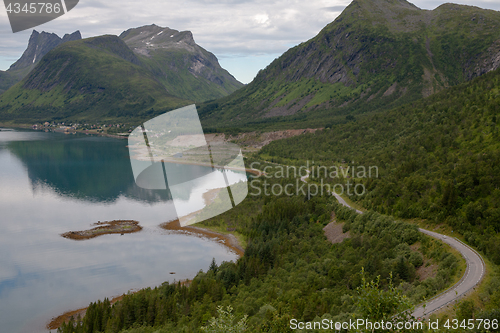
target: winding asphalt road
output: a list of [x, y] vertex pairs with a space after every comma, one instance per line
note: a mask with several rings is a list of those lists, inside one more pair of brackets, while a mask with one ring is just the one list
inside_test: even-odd
[[[442, 293], [429, 300], [425, 304], [425, 309], [423, 304], [419, 306], [414, 310], [413, 315], [416, 318], [421, 318], [427, 316], [432, 313], [465, 295], [469, 291], [477, 286], [484, 276], [485, 268], [484, 262], [481, 256], [473, 249], [456, 238], [451, 238], [447, 236], [431, 231], [425, 229], [419, 228], [419, 231], [427, 235], [440, 240], [459, 251], [466, 261], [467, 265], [466, 271], [460, 281]], [[333, 194], [339, 202], [339, 203], [347, 207], [351, 208], [342, 197], [335, 193]], [[356, 209], [357, 213], [362, 214], [364, 213]]]
[[484, 262], [481, 256], [473, 249], [456, 238], [451, 238], [435, 232], [430, 231], [425, 229], [419, 228], [419, 231], [430, 236], [440, 240], [459, 251], [466, 261], [467, 267], [465, 272], [459, 282], [444, 292], [429, 300], [426, 304], [425, 309], [422, 305], [416, 308], [413, 314], [416, 318], [423, 317], [445, 306], [463, 296], [469, 291], [477, 286], [484, 276], [485, 270]]
[[[431, 231], [425, 229], [419, 228], [419, 231], [429, 236], [440, 240], [459, 251], [462, 256], [466, 261], [467, 267], [465, 272], [460, 281], [448, 289], [432, 298], [425, 303], [419, 305], [412, 314], [416, 318], [422, 318], [442, 308], [452, 302], [458, 299], [477, 286], [484, 276], [485, 268], [484, 259], [473, 249], [456, 238], [451, 238], [447, 236]], [[340, 204], [346, 207], [353, 209], [342, 197], [334, 192], [333, 194]], [[300, 179], [306, 183], [309, 176], [309, 170], [307, 170], [307, 174]], [[363, 212], [356, 209], [357, 214], [363, 214]]]

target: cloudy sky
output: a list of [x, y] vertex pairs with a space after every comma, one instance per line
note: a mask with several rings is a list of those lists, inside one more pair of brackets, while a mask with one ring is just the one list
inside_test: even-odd
[[[350, 0], [279, 0], [275, 1], [263, 0], [147, 0], [80, 0], [79, 4], [65, 15], [35, 28], [38, 31], [54, 32], [60, 36], [80, 29], [83, 38], [106, 34], [118, 35], [129, 28], [152, 24], [179, 30], [191, 30], [198, 44], [217, 56], [222, 66], [228, 70], [239, 80], [244, 83], [250, 82], [259, 70], [266, 67], [270, 62], [288, 49], [315, 36], [324, 26], [334, 20], [350, 2]], [[20, 57], [25, 49], [32, 29], [12, 34], [5, 8], [0, 5], [0, 69], [5, 70]], [[500, 11], [500, 0], [456, 0], [452, 2], [481, 7]], [[445, 2], [440, 0], [413, 0], [414, 4], [423, 9], [433, 9]]]

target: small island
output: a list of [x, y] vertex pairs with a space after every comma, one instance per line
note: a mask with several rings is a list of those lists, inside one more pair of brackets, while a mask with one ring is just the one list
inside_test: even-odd
[[115, 220], [111, 221], [98, 222], [92, 225], [98, 226], [89, 230], [79, 231], [72, 231], [61, 234], [61, 236], [67, 238], [75, 240], [82, 240], [89, 239], [103, 235], [108, 234], [118, 234], [133, 233], [142, 230], [142, 227], [140, 226], [138, 221], [130, 220]]
[[[244, 249], [241, 245], [238, 240], [232, 233], [224, 234], [211, 230], [204, 228], [191, 225], [181, 226], [179, 219], [174, 220], [160, 224], [160, 228], [174, 232], [181, 233], [186, 233], [195, 236], [203, 238], [208, 238], [216, 241], [224, 245], [229, 249], [235, 253], [241, 258], [244, 254]], [[171, 272], [170, 274], [175, 274], [175, 272]]]

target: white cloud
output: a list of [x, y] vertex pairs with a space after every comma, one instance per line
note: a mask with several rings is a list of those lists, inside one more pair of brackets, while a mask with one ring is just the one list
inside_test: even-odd
[[269, 16], [266, 14], [258, 14], [254, 16], [254, 18], [255, 22], [259, 25], [262, 25], [269, 26], [270, 22], [269, 21]]

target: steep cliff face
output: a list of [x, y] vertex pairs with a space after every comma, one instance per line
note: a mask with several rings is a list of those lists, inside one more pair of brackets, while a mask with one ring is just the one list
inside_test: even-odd
[[59, 45], [65, 42], [82, 39], [79, 30], [71, 34], [65, 34], [62, 39], [54, 33], [38, 32], [34, 29], [29, 40], [28, 45], [22, 56], [6, 71], [0, 71], [0, 94], [8, 89], [27, 75], [43, 57], [47, 53]]
[[39, 33], [34, 29], [29, 40], [27, 48], [24, 52], [20, 59], [10, 66], [9, 71], [21, 70], [27, 68], [31, 68], [41, 60], [43, 56], [60, 44], [70, 41], [81, 39], [81, 33], [77, 31], [71, 34], [66, 34], [61, 38], [53, 33], [43, 32]]
[[224, 123], [228, 126], [238, 126], [253, 122], [268, 122], [277, 116], [288, 116], [278, 121], [303, 121], [307, 119], [323, 119], [353, 113], [368, 112], [397, 105], [431, 95], [443, 89], [469, 80], [500, 67], [500, 12], [468, 6], [445, 4], [431, 11], [423, 10], [404, 0], [354, 0], [335, 21], [326, 26], [317, 36], [289, 50], [259, 73], [251, 84], [229, 97], [203, 107], [202, 111], [206, 124]]
[[498, 56], [500, 41], [500, 13], [475, 7], [447, 4], [443, 5], [432, 11], [422, 10], [404, 0], [355, 0], [345, 10], [339, 18], [327, 26], [313, 39], [291, 50], [278, 60], [282, 69], [290, 69], [285, 77], [289, 82], [305, 77], [313, 77], [323, 82], [351, 84], [359, 83], [387, 71], [395, 75], [394, 70], [410, 71], [412, 63], [418, 62], [421, 71], [425, 69], [451, 80], [450, 84], [456, 84], [498, 68]]
[[500, 68], [500, 39], [496, 40], [485, 52], [478, 54], [476, 58], [472, 60], [466, 71], [466, 76], [468, 80]]
[[244, 86], [220, 66], [216, 57], [195, 43], [192, 33], [188, 31], [178, 31], [173, 29], [160, 27], [155, 24], [127, 30], [119, 36], [133, 51], [138, 57], [143, 65], [149, 69], [171, 94], [196, 101], [203, 101], [223, 97]]

